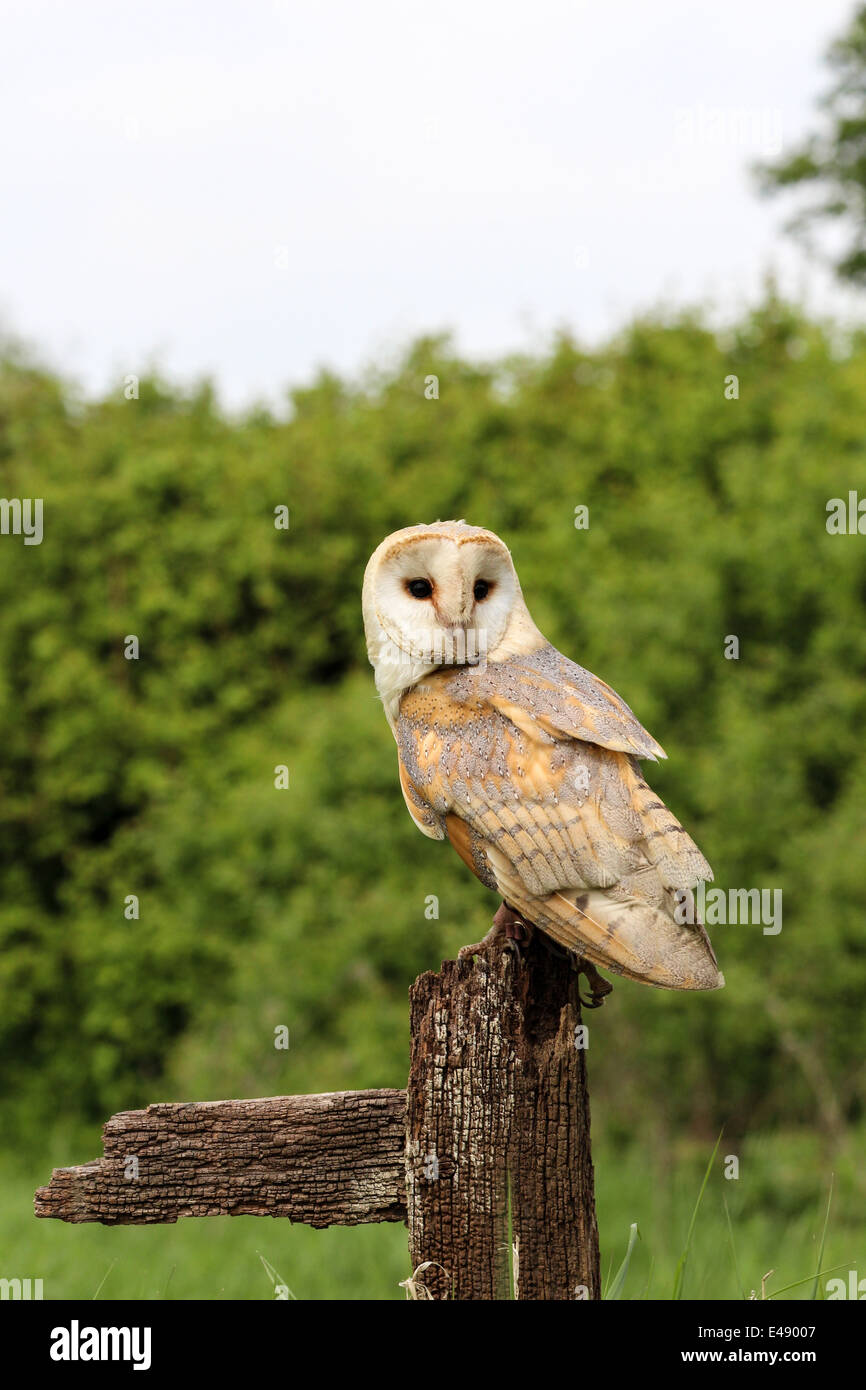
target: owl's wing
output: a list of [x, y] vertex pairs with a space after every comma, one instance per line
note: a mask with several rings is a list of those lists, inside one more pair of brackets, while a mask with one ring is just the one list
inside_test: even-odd
[[529, 722], [556, 737], [565, 735], [607, 748], [654, 760], [667, 757], [664, 750], [643, 727], [625, 701], [606, 683], [547, 644], [536, 652], [499, 662], [490, 662], [478, 675], [475, 689], [522, 728]]
[[418, 828], [431, 839], [445, 839], [446, 831], [443, 818], [435, 813], [431, 805], [421, 794], [410, 778], [401, 759], [399, 765], [399, 774], [401, 787], [406, 805], [411, 817]]
[[[474, 873], [513, 907], [562, 944], [623, 975], [672, 988], [715, 988], [722, 982], [707, 936], [693, 915], [692, 887], [713, 874], [697, 847], [646, 784], [633, 754], [612, 744], [647, 736], [627, 707], [599, 681], [594, 703], [583, 709], [577, 693], [568, 692], [568, 703], [546, 693], [549, 675], [530, 667], [528, 673], [511, 670], [439, 671], [404, 696], [396, 729], [404, 793], [417, 824], [422, 806], [436, 828], [425, 833], [446, 834]], [[561, 727], [567, 721], [586, 732], [577, 736]], [[520, 686], [535, 695], [520, 704]]]

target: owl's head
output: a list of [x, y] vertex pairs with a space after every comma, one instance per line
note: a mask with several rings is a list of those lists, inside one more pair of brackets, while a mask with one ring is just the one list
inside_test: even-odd
[[391, 534], [379, 545], [367, 565], [363, 589], [363, 607], [368, 653], [389, 718], [394, 714], [401, 694], [438, 666], [473, 665], [545, 643], [526, 611], [513, 561], [504, 542], [492, 532], [456, 520], [409, 527]]

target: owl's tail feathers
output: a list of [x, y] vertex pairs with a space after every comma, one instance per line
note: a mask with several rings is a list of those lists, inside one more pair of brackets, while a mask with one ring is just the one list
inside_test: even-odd
[[663, 909], [622, 891], [597, 889], [556, 892], [527, 904], [511, 903], [560, 944], [585, 957], [597, 965], [631, 979], [663, 988], [682, 990], [709, 990], [723, 987], [725, 982], [706, 932], [699, 921], [679, 923]]

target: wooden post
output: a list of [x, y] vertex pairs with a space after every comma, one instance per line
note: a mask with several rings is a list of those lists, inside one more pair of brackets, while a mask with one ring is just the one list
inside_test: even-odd
[[462, 1300], [599, 1298], [600, 1284], [584, 1049], [578, 1045], [581, 1022], [577, 972], [538, 932], [519, 956], [509, 949], [469, 961], [444, 962], [441, 973], [421, 975], [411, 990], [412, 1063], [407, 1091], [383, 1090], [201, 1103], [159, 1104], [113, 1116], [104, 1127], [104, 1158], [56, 1171], [35, 1197], [36, 1216], [114, 1224], [173, 1222], [179, 1217], [224, 1214], [281, 1216], [314, 1226], [407, 1220], [412, 1279], [407, 1286], [413, 1296]]
[[584, 1048], [576, 1046], [581, 1019], [577, 972], [537, 931], [519, 959], [510, 951], [470, 961], [444, 962], [441, 974], [423, 974], [411, 989], [412, 1059], [407, 1099], [407, 1199], [412, 1267], [433, 1261], [421, 1277], [433, 1297], [466, 1300], [513, 1298], [531, 1300], [597, 1298], [600, 1294], [599, 1259]]

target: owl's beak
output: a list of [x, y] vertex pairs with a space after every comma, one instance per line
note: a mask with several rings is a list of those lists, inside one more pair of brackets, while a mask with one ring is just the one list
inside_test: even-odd
[[442, 611], [434, 603], [434, 609], [438, 621], [442, 629], [456, 631], [468, 628], [471, 624], [472, 620], [470, 616], [465, 616], [461, 618], [453, 618]]

